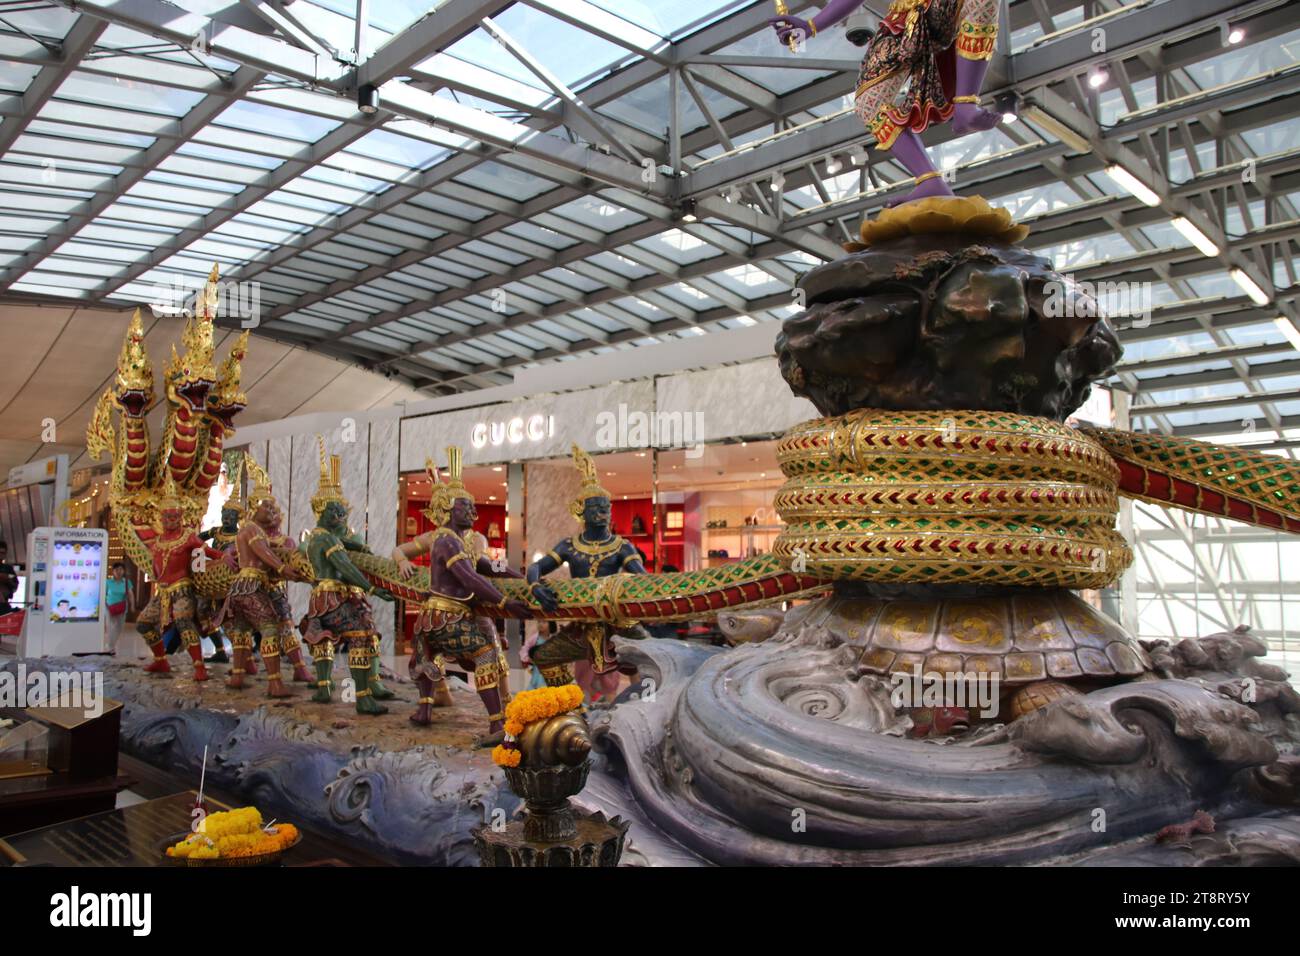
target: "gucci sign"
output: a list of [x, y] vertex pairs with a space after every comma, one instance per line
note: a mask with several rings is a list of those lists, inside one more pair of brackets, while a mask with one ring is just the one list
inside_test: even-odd
[[555, 435], [554, 416], [535, 414], [527, 417], [520, 416], [504, 421], [476, 423], [471, 429], [470, 442], [475, 449], [482, 449], [488, 445], [497, 446], [508, 444], [519, 444], [525, 441], [538, 442]]

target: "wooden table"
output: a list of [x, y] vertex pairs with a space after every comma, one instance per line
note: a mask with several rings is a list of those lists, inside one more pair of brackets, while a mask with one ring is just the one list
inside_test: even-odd
[[[141, 803], [27, 831], [0, 840], [0, 865], [43, 865], [87, 867], [171, 866], [163, 859], [161, 847], [168, 837], [190, 829], [190, 816], [197, 794], [192, 790], [161, 797]], [[387, 862], [363, 850], [322, 837], [301, 828], [302, 841], [284, 857], [280, 865], [293, 867], [314, 866], [388, 866]], [[205, 794], [205, 802], [210, 809], [221, 810], [231, 808]]]

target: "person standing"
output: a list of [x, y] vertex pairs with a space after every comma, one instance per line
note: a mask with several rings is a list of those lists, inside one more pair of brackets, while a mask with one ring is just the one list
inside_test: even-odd
[[108, 615], [108, 654], [112, 656], [116, 655], [116, 647], [125, 623], [127, 614], [135, 611], [134, 585], [127, 579], [125, 564], [119, 560], [111, 565], [110, 576], [106, 583], [105, 599]]
[[10, 604], [17, 587], [18, 577], [16, 570], [12, 564], [8, 563], [7, 556], [7, 543], [0, 540], [0, 614], [9, 614], [13, 609]]

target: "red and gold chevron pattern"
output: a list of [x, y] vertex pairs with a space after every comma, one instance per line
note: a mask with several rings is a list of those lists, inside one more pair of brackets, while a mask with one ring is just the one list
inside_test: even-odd
[[1293, 533], [1300, 533], [1300, 462], [1251, 450], [1161, 435], [1141, 434], [1110, 429], [1086, 428], [1085, 432], [1112, 454], [1120, 470], [1120, 490], [1131, 498]]

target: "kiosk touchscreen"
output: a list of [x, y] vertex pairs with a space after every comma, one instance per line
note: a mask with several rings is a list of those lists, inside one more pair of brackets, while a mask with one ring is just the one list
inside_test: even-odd
[[105, 648], [106, 616], [104, 597], [107, 574], [108, 533], [106, 529], [36, 528], [28, 537], [27, 613], [18, 652], [23, 656], [61, 655], [102, 652]]

